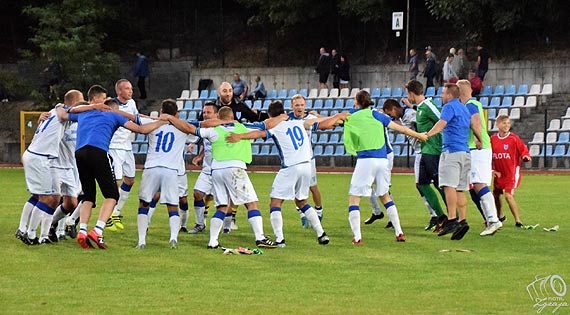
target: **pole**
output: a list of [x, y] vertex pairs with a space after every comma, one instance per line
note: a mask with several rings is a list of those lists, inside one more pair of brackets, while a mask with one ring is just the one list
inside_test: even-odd
[[409, 53], [408, 55], [409, 47], [409, 25], [410, 7], [410, 0], [407, 0], [406, 22], [406, 40], [405, 51], [405, 55], [406, 65], [409, 61]]

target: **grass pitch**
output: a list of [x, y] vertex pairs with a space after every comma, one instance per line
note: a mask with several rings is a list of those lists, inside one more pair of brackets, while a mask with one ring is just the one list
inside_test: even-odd
[[[328, 246], [318, 246], [314, 231], [302, 229], [292, 202], [286, 202], [283, 207], [286, 248], [264, 250], [264, 255], [223, 255], [220, 250], [206, 250], [208, 234], [180, 235], [178, 250], [170, 250], [168, 244], [168, 221], [165, 207], [157, 208], [147, 239], [147, 249], [143, 251], [134, 248], [137, 243], [136, 221], [138, 181], [135, 185], [124, 211], [126, 231], [105, 233], [109, 250], [82, 250], [73, 239], [55, 245], [27, 247], [14, 237], [23, 203], [27, 200], [23, 171], [19, 169], [1, 169], [0, 174], [1, 199], [0, 206], [0, 314], [162, 314], [514, 314], [532, 314], [538, 312], [526, 289], [536, 276], [558, 275], [570, 284], [570, 243], [568, 202], [569, 176], [526, 175], [516, 195], [524, 224], [541, 224], [536, 230], [516, 229], [510, 213], [503, 229], [493, 236], [484, 238], [477, 235], [483, 228], [482, 219], [472, 203], [468, 205], [468, 220], [472, 228], [462, 241], [454, 241], [423, 230], [428, 218], [410, 175], [393, 175], [392, 191], [408, 241], [396, 243], [393, 231], [384, 229], [386, 219], [361, 227], [365, 246], [357, 248], [350, 243], [352, 236], [347, 219], [347, 194], [350, 174], [321, 174], [318, 179], [325, 206], [323, 225], [332, 240]], [[240, 208], [237, 217], [239, 229], [219, 238], [225, 247], [254, 246], [254, 240], [244, 209]], [[269, 193], [274, 174], [250, 174], [260, 200], [265, 232], [272, 235], [268, 212]], [[370, 214], [368, 200], [361, 200], [362, 221]], [[544, 232], [541, 228], [561, 225], [558, 232]], [[198, 173], [189, 173], [189, 186], [193, 186]], [[562, 314], [570, 313], [570, 307], [562, 307], [555, 312]], [[570, 305], [570, 292], [562, 297]], [[193, 213], [190, 212], [189, 226], [193, 224]], [[543, 310], [551, 314], [553, 307], [548, 307]]]

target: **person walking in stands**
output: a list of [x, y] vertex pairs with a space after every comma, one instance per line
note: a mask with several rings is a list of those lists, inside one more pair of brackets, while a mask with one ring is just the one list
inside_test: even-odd
[[148, 78], [150, 71], [147, 59], [141, 52], [136, 52], [137, 60], [134, 67], [134, 76], [138, 77], [137, 87], [138, 87], [140, 95], [140, 99], [146, 99], [147, 97], [146, 87], [145, 82], [147, 76]]
[[340, 64], [338, 73], [339, 79], [339, 87], [342, 89], [346, 88], [350, 88], [350, 65], [348, 59], [346, 55], [342, 55], [340, 58]]
[[319, 57], [315, 71], [319, 76], [319, 80], [320, 88], [323, 89], [328, 89], [328, 87], [327, 83], [329, 74], [331, 70], [331, 57], [326, 51], [324, 47], [320, 47], [320, 53]]

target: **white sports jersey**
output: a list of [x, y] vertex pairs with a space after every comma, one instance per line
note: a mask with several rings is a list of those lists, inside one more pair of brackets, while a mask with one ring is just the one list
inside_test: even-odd
[[210, 141], [206, 139], [203, 139], [204, 155], [202, 162], [202, 172], [206, 173], [207, 174], [211, 174], [211, 167], [213, 158], [212, 157], [212, 145]]
[[308, 135], [304, 127], [304, 120], [291, 120], [291, 119], [279, 123], [278, 125], [271, 129], [266, 130], [271, 136], [278, 149], [279, 155], [281, 159], [281, 167], [283, 168], [302, 163], [309, 162], [312, 158], [312, 154], [311, 139]]
[[57, 158], [59, 155], [59, 143], [61, 140], [64, 125], [57, 115], [55, 108], [63, 104], [59, 104], [53, 109], [49, 111], [50, 116], [45, 120], [41, 121], [37, 128], [31, 143], [28, 147], [27, 150], [35, 154], [47, 156], [50, 158]]
[[[409, 108], [405, 108], [403, 117], [400, 120], [404, 126], [405, 126], [415, 131], [416, 131], [416, 110]], [[418, 139], [410, 136], [406, 136], [411, 146], [414, 148], [415, 152], [419, 152], [420, 150], [420, 143]]]
[[[179, 171], [186, 144], [187, 134], [181, 131], [172, 125], [164, 125], [152, 131], [149, 135], [149, 144], [148, 151], [144, 168], [163, 167]], [[144, 124], [154, 121], [150, 119], [145, 119], [141, 122]]]
[[[110, 144], [109, 149], [113, 149], [132, 150], [132, 140], [131, 136], [132, 132], [124, 127], [119, 127], [114, 133]], [[132, 99], [128, 100], [127, 102], [123, 104], [116, 97], [115, 99], [119, 104], [119, 110], [135, 115], [139, 114], [135, 101]]]
[[64, 123], [63, 135], [61, 140], [59, 144], [59, 155], [57, 159], [51, 160], [51, 167], [65, 169], [76, 169], [75, 155], [75, 151], [77, 135], [77, 122], [68, 121]]

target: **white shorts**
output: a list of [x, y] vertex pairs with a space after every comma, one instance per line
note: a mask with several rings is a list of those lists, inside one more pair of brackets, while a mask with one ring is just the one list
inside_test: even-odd
[[22, 161], [24, 168], [26, 182], [28, 191], [32, 194], [39, 195], [53, 195], [57, 194], [56, 183], [58, 182], [53, 177], [50, 170], [50, 160], [47, 156], [37, 155], [26, 150], [22, 157]]
[[372, 190], [372, 185], [376, 182], [376, 195], [380, 197], [385, 194], [388, 193], [390, 185], [390, 172], [388, 159], [382, 158], [367, 158], [363, 159], [358, 159], [352, 176], [348, 195], [355, 196], [370, 197]]
[[194, 190], [194, 191], [198, 191], [205, 194], [206, 195], [211, 195], [212, 193], [212, 175], [201, 172], [198, 177], [195, 183]]
[[64, 196], [76, 197], [80, 194], [82, 189], [78, 173], [76, 169], [51, 168], [51, 172], [53, 177], [56, 181], [57, 194]]
[[310, 183], [310, 187], [316, 186], [317, 184], [317, 173], [316, 164], [316, 160], [313, 158], [310, 163], [311, 163], [311, 174]]
[[471, 153], [471, 184], [477, 184], [481, 183], [490, 186], [492, 181], [492, 149], [482, 149], [480, 150], [473, 150], [469, 153]]
[[132, 150], [110, 149], [108, 154], [112, 157], [113, 163], [113, 168], [115, 175], [116, 180], [119, 181], [124, 177], [135, 178], [135, 164], [134, 155]]
[[391, 153], [387, 154], [388, 164], [388, 186], [391, 186], [391, 173], [393, 168], [394, 160], [394, 154], [393, 152], [389, 152]]
[[420, 169], [421, 153], [416, 151], [414, 163], [414, 169], [415, 181], [416, 185], [419, 181]]
[[302, 163], [300, 164], [294, 165], [287, 168], [280, 169], [275, 178], [271, 190], [270, 197], [283, 200], [304, 200], [308, 199], [311, 176], [311, 163]]
[[234, 205], [241, 205], [247, 203], [259, 201], [258, 200], [256, 193], [245, 169], [229, 167], [231, 168], [228, 168], [212, 170], [212, 177], [214, 200], [216, 206], [225, 205], [229, 205], [230, 199]]
[[139, 199], [145, 202], [150, 203], [154, 194], [160, 192], [159, 204], [178, 205], [179, 198], [178, 193], [178, 189], [177, 170], [160, 167], [154, 167], [143, 170], [142, 177], [139, 189]]
[[187, 197], [188, 195], [188, 179], [186, 174], [182, 175], [178, 175], [178, 196], [181, 197]]

